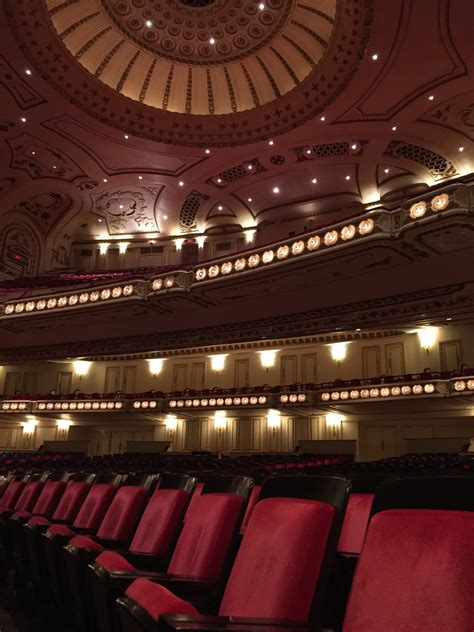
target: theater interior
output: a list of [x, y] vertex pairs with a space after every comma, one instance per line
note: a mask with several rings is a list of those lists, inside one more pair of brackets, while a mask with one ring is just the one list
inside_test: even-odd
[[471, 0], [0, 0], [0, 632], [470, 632], [474, 631], [474, 16]]

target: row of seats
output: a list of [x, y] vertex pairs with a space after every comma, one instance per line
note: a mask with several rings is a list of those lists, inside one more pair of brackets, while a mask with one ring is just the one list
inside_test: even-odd
[[[156, 472], [126, 473], [57, 472], [13, 477], [0, 499], [0, 540], [4, 569], [15, 569], [15, 585], [20, 596], [31, 586], [48, 628], [57, 620], [61, 630], [69, 626], [80, 632], [143, 632], [147, 630], [255, 630], [281, 632], [319, 625], [344, 632], [418, 630], [463, 632], [473, 628], [474, 601], [468, 589], [474, 566], [474, 476], [437, 475], [426, 472], [429, 463], [453, 463], [452, 455], [406, 455], [411, 468], [420, 461], [422, 476], [402, 478], [389, 468], [362, 468], [362, 464], [334, 464], [318, 466], [327, 475], [269, 472], [256, 483], [250, 476]], [[13, 498], [19, 485], [24, 486], [14, 502]], [[197, 470], [206, 461], [198, 457]], [[442, 578], [434, 570], [442, 569]]]

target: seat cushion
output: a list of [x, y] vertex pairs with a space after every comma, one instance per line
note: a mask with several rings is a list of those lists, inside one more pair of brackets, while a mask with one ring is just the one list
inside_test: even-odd
[[162, 586], [141, 578], [134, 581], [129, 587], [126, 592], [127, 596], [133, 599], [138, 603], [156, 620], [162, 615], [167, 614], [192, 615], [199, 615], [199, 613], [193, 605], [181, 599]]
[[134, 573], [138, 572], [136, 568], [132, 565], [121, 555], [113, 551], [104, 551], [96, 558], [95, 562], [100, 565], [104, 568], [109, 571], [124, 571]]
[[33, 516], [28, 522], [28, 524], [32, 524], [51, 525], [50, 521], [46, 518], [42, 516]]
[[344, 622], [343, 632], [398, 632], [402, 631], [419, 632], [471, 632], [474, 627], [474, 600], [472, 588], [474, 584], [474, 512], [431, 510], [397, 510], [384, 511], [376, 514], [370, 523], [354, 579]]
[[102, 551], [105, 550], [103, 546], [96, 542], [91, 538], [87, 536], [77, 535], [70, 540], [69, 545], [73, 546], [77, 549], [86, 549]]
[[61, 525], [57, 524], [56, 525], [52, 525], [48, 528], [48, 532], [52, 533], [56, 535], [67, 536], [73, 537], [77, 534], [65, 525]]

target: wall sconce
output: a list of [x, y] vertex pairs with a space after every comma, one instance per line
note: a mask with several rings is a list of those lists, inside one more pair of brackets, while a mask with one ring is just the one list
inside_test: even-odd
[[222, 410], [217, 410], [214, 414], [214, 426], [220, 437], [226, 428], [227, 424], [226, 411]]
[[106, 255], [109, 245], [109, 243], [105, 242], [101, 242], [100, 244], [99, 242], [99, 247], [100, 255]]
[[37, 419], [31, 416], [26, 417], [29, 420], [22, 424], [23, 426], [23, 434], [29, 438], [34, 434], [35, 428], [38, 424], [38, 423]]
[[328, 345], [329, 346], [332, 359], [337, 362], [339, 367], [341, 363], [345, 358], [347, 354], [347, 350], [348, 342], [339, 342]]
[[167, 415], [165, 419], [165, 425], [167, 432], [171, 435], [176, 431], [177, 427], [177, 417], [174, 415]]
[[261, 366], [267, 370], [275, 365], [276, 355], [278, 352], [278, 350], [266, 350], [258, 352], [260, 355]]
[[344, 418], [342, 415], [335, 413], [327, 413], [326, 416], [326, 425], [328, 430], [330, 434], [333, 438], [337, 438], [340, 432], [342, 426], [342, 422]]
[[118, 243], [119, 253], [120, 255], [124, 255], [126, 253], [129, 243], [127, 242], [120, 242]]
[[177, 251], [181, 251], [183, 245], [185, 241], [185, 238], [175, 238], [174, 240], [175, 246]]
[[277, 430], [281, 427], [281, 416], [280, 411], [274, 409], [270, 409], [266, 415], [268, 428], [271, 429], [273, 434], [275, 435]]
[[74, 373], [75, 371], [76, 375], [78, 375], [81, 380], [83, 376], [87, 375], [89, 371], [92, 364], [92, 362], [90, 361], [81, 360], [77, 360], [73, 362]]
[[201, 249], [204, 247], [205, 239], [206, 241], [206, 236], [204, 235], [200, 235], [195, 237], [195, 240], [198, 245], [198, 248]]
[[63, 431], [68, 431], [68, 430], [72, 423], [69, 417], [63, 417], [57, 421], [57, 426], [58, 430]]
[[151, 374], [155, 377], [156, 377], [161, 373], [165, 359], [161, 358], [153, 358], [147, 360], [149, 366], [149, 370]]
[[229, 354], [218, 354], [216, 355], [212, 355], [208, 357], [211, 359], [211, 367], [213, 371], [218, 372], [222, 371], [223, 370], [225, 366], [225, 362], [228, 355]]
[[438, 335], [438, 327], [424, 327], [426, 328], [421, 328], [416, 331], [419, 338], [420, 344], [423, 350], [428, 354], [432, 348], [437, 339]]
[[253, 243], [257, 230], [254, 228], [250, 229], [248, 229], [244, 230], [245, 239], [246, 243]]

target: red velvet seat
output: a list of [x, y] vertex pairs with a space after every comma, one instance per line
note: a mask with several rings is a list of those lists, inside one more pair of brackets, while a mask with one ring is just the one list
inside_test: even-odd
[[472, 590], [474, 583], [474, 512], [415, 509], [396, 509], [381, 512], [372, 519], [356, 573], [344, 621], [343, 632], [398, 632], [405, 630], [412, 632], [471, 632], [474, 624], [474, 598]]
[[346, 554], [359, 555], [361, 550], [369, 520], [374, 494], [372, 493], [351, 493], [348, 502], [344, 520], [338, 544], [338, 552]]
[[171, 597], [164, 592], [164, 587], [143, 579], [129, 587], [125, 596], [116, 601], [120, 632], [132, 632], [155, 629], [156, 622], [159, 617], [159, 627], [172, 630], [180, 628], [202, 630], [226, 628], [235, 617], [246, 630], [254, 629], [256, 619], [260, 620], [258, 628], [265, 623], [278, 627], [288, 621], [298, 624], [306, 623], [319, 611], [330, 560], [334, 554], [349, 486], [344, 480], [330, 477], [292, 476], [269, 480], [262, 488], [260, 499], [253, 511], [226, 586], [217, 617], [188, 615], [180, 602], [175, 603], [176, 613], [168, 614]]
[[[219, 580], [240, 525], [247, 496], [251, 488], [252, 481], [245, 477], [211, 477], [194, 499], [193, 512], [187, 512], [184, 526], [175, 547], [169, 563], [165, 560], [155, 565], [155, 571], [167, 571], [167, 573], [153, 573], [155, 578], [159, 577], [162, 582], [178, 581], [180, 577], [197, 580], [206, 580], [214, 584]], [[100, 632], [108, 632], [113, 629], [113, 618], [111, 614], [115, 597], [141, 573], [132, 556], [133, 564], [122, 555], [112, 552], [105, 552], [97, 557], [94, 565], [90, 566], [89, 579], [95, 621]], [[156, 528], [151, 520], [141, 521], [130, 548], [130, 553], [158, 551], [169, 539], [164, 528], [163, 520], [170, 521], [165, 512]], [[222, 481], [233, 481], [230, 487], [236, 489], [237, 493], [221, 493]], [[161, 489], [154, 496], [166, 491]], [[235, 483], [237, 479], [240, 484], [236, 488]]]

